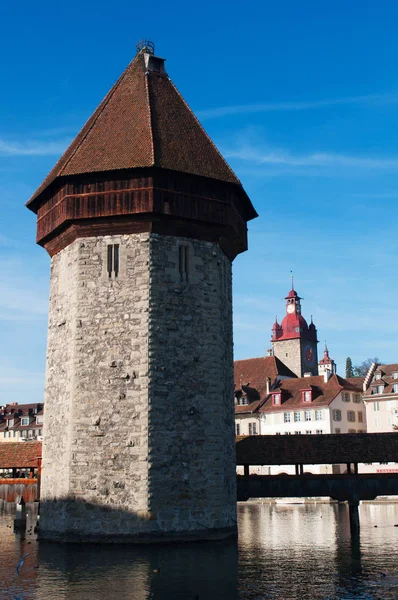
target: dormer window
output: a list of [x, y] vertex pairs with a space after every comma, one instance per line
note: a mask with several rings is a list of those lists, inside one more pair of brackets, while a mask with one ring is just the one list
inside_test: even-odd
[[302, 392], [302, 398], [304, 402], [311, 402], [312, 400], [312, 391], [310, 390], [306, 390]]
[[378, 385], [377, 388], [377, 393], [379, 394], [383, 394], [384, 390], [384, 385]]
[[381, 373], [375, 373], [375, 380], [380, 380], [381, 378]]
[[398, 379], [398, 371], [394, 371], [392, 374], [392, 378], [394, 379]]
[[13, 427], [14, 425], [14, 419], [9, 419], [8, 422], [8, 427]]
[[275, 393], [277, 394], [273, 394], [273, 405], [281, 405], [281, 393]]
[[25, 417], [21, 418], [21, 425], [24, 426], [29, 425], [29, 417]]

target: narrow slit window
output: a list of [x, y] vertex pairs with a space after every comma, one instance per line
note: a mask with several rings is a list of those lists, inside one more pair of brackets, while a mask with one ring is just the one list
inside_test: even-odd
[[114, 268], [115, 279], [116, 277], [117, 279], [119, 272], [119, 244], [115, 244], [113, 247]]
[[113, 265], [113, 245], [108, 245], [107, 250], [107, 267], [108, 277], [110, 278], [112, 277]]
[[119, 244], [111, 244], [107, 246], [107, 268], [108, 278], [113, 278], [111, 277], [117, 278], [119, 274], [120, 266], [120, 259]]
[[179, 268], [180, 280], [183, 282], [189, 282], [189, 247], [184, 245], [179, 245]]

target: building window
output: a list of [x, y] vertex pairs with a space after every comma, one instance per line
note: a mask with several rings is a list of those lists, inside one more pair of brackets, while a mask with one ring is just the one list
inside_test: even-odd
[[42, 429], [39, 429], [38, 431], [38, 435], [41, 436], [42, 436]]
[[14, 425], [14, 419], [9, 419], [8, 422], [8, 427], [13, 427]]
[[257, 433], [256, 423], [255, 422], [253, 423], [249, 423], [249, 435], [256, 435]]
[[[236, 435], [239, 436], [240, 434], [240, 425], [238, 422], [236, 425]], [[41, 436], [41, 431], [40, 434]]]
[[321, 410], [315, 410], [315, 421], [318, 421], [323, 420], [323, 411]]
[[341, 410], [338, 409], [334, 409], [332, 413], [334, 422], [335, 421], [341, 421], [342, 417], [342, 415]]
[[43, 416], [37, 416], [36, 419], [36, 423], [38, 424], [42, 424], [43, 422]]
[[107, 247], [107, 267], [108, 277], [111, 278], [113, 277], [117, 278], [119, 273], [119, 265], [120, 261], [119, 254], [119, 244], [109, 244]]
[[275, 436], [276, 435], [281, 435], [281, 432], [276, 432]]
[[312, 420], [312, 418], [311, 411], [305, 411], [305, 421], [307, 421], [307, 422]]
[[355, 422], [356, 418], [355, 413], [354, 411], [347, 411], [347, 418], [349, 422]]
[[317, 429], [316, 432], [316, 434], [323, 434], [323, 430], [319, 429]]
[[341, 429], [339, 428], [335, 428], [335, 434], [340, 434], [341, 433]]
[[28, 431], [24, 430], [21, 432], [21, 436], [24, 438], [28, 437], [27, 436], [27, 432]]
[[380, 380], [381, 378], [381, 373], [375, 373], [375, 380]]
[[375, 402], [373, 403], [374, 409], [374, 411], [378, 411], [376, 412], [380, 411], [380, 402]]
[[397, 393], [398, 391], [398, 384], [395, 383], [392, 385], [392, 389], [393, 393]]
[[363, 423], [363, 413], [360, 411], [358, 411], [358, 421], [359, 423]]
[[380, 417], [376, 417], [375, 420], [375, 426], [376, 428], [380, 428], [381, 426], [381, 421]]
[[29, 425], [29, 419], [28, 417], [26, 418], [21, 418], [21, 425], [24, 426]]
[[294, 431], [295, 435], [301, 435], [301, 431], [295, 431], [295, 433]]
[[294, 421], [296, 422], [300, 422], [301, 420], [301, 412], [295, 412], [294, 415]]
[[303, 401], [306, 402], [311, 402], [312, 398], [312, 392], [309, 390], [303, 392]]
[[179, 245], [179, 266], [180, 282], [189, 282], [189, 247], [186, 245]]
[[377, 393], [379, 394], [383, 394], [384, 390], [384, 385], [380, 385], [378, 386], [377, 387]]
[[286, 432], [283, 434], [287, 435], [291, 435], [291, 432]]
[[356, 393], [353, 395], [353, 399], [354, 403], [360, 403], [361, 401], [361, 395], [358, 393]]
[[398, 371], [396, 371], [392, 373], [392, 378], [394, 379], [398, 379]]
[[348, 433], [351, 434], [355, 434], [356, 432], [356, 430], [354, 429], [348, 429]]
[[289, 423], [291, 420], [291, 414], [289, 413], [284, 413], [284, 421], [285, 423]]
[[342, 398], [344, 402], [350, 402], [350, 394], [348, 392], [344, 392], [343, 394], [343, 398]]
[[279, 393], [273, 395], [273, 404], [276, 405], [280, 405], [281, 403], [281, 394]]
[[312, 434], [312, 431], [311, 430], [307, 430], [304, 432], [308, 435]]

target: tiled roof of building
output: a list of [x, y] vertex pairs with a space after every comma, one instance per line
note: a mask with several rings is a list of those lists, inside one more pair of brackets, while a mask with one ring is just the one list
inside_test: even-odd
[[219, 152], [167, 75], [149, 68], [145, 61], [147, 56], [142, 50], [135, 57], [87, 122], [27, 204], [28, 206], [58, 177], [87, 173], [155, 166], [224, 181], [240, 185], [239, 180]]
[[236, 447], [237, 465], [250, 464], [248, 465], [303, 464], [330, 464], [354, 462], [395, 462], [398, 452], [398, 435], [394, 433], [386, 433], [368, 434], [346, 434], [338, 435], [334, 434], [320, 435], [293, 435], [287, 436], [269, 435], [241, 436], [236, 438]]
[[[387, 394], [398, 393], [393, 391], [393, 384], [398, 384], [398, 379], [394, 379], [392, 375], [394, 372], [398, 372], [398, 364], [396, 363], [386, 365], [378, 365], [373, 374], [368, 388], [364, 394], [370, 400], [374, 399], [376, 401], [382, 399], [382, 396]], [[384, 389], [382, 394], [373, 394], [373, 388], [379, 385], [384, 385]], [[375, 379], [375, 374], [381, 374], [381, 379]]]
[[356, 386], [361, 388], [362, 390], [363, 383], [365, 378], [363, 377], [349, 377], [345, 380]]
[[267, 377], [271, 387], [278, 377], [296, 377], [294, 373], [283, 364], [279, 359], [274, 356], [263, 357], [234, 361], [234, 377], [235, 393], [241, 391], [247, 398], [249, 404], [235, 407], [236, 412], [253, 412], [258, 406], [259, 402], [263, 400], [267, 395]]
[[[272, 400], [272, 394], [267, 395], [265, 385], [262, 388], [260, 397], [256, 397], [248, 395], [249, 405], [235, 406], [235, 413], [272, 412], [278, 412], [282, 410], [291, 410], [295, 408], [316, 407], [328, 406], [337, 396], [342, 391], [349, 391], [358, 393], [362, 392], [361, 385], [355, 385], [335, 374], [333, 374], [326, 383], [323, 376], [313, 376], [309, 377], [285, 379], [278, 381], [276, 385], [271, 389], [271, 392], [280, 392], [282, 397], [281, 405], [274, 405]], [[312, 394], [312, 401], [308, 404], [303, 401], [303, 390], [311, 390]]]
[[38, 458], [41, 458], [42, 452], [42, 446], [41, 442], [30, 441], [26, 442], [15, 442], [0, 443], [0, 468], [16, 468], [37, 467], [38, 463]]
[[[272, 397], [267, 398], [267, 400], [258, 407], [259, 412], [273, 412], [283, 410], [287, 410], [299, 407], [304, 408], [305, 406], [314, 407], [328, 406], [336, 397], [342, 391], [351, 391], [359, 393], [362, 391], [360, 386], [356, 386], [337, 375], [333, 374], [326, 383], [323, 376], [314, 376], [292, 379], [282, 380], [275, 391], [280, 391], [282, 395], [282, 404], [275, 406], [272, 402]], [[303, 402], [303, 390], [312, 390], [312, 401], [308, 404]]]

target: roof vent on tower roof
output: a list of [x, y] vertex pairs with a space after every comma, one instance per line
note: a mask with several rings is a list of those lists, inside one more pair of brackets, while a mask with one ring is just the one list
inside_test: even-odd
[[153, 42], [149, 40], [140, 40], [136, 45], [136, 49], [138, 54], [140, 51], [144, 51], [145, 53], [154, 54], [155, 52], [155, 47]]

